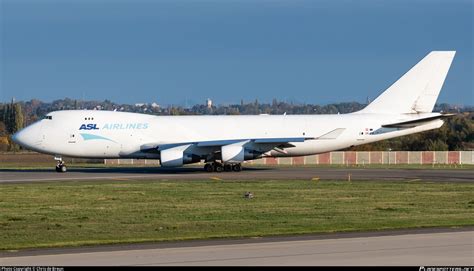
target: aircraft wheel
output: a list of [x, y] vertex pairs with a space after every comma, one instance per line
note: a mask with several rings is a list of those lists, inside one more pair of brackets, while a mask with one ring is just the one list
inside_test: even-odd
[[213, 172], [214, 170], [214, 165], [211, 163], [206, 163], [204, 167], [205, 171], [208, 172]]
[[63, 173], [67, 171], [67, 169], [65, 165], [63, 164], [58, 164], [56, 167], [56, 172]]
[[234, 164], [232, 168], [234, 171], [239, 172], [243, 169], [242, 168], [241, 164]]
[[219, 163], [216, 163], [214, 168], [216, 172], [222, 172], [224, 169], [223, 165]]

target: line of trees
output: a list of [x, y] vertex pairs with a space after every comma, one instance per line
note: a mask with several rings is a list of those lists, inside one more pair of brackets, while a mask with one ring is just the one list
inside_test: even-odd
[[12, 99], [12, 102], [8, 104], [0, 104], [0, 151], [15, 151], [19, 150], [19, 146], [15, 144], [11, 141], [11, 135], [18, 131], [24, 127], [24, 117], [22, 108], [20, 104], [16, 103]]

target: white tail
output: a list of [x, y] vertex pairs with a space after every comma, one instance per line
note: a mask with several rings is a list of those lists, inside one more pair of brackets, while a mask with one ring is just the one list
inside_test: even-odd
[[456, 51], [432, 51], [386, 90], [365, 108], [358, 113], [385, 113], [389, 114], [412, 113], [430, 113], [433, 109], [438, 96], [444, 82]]

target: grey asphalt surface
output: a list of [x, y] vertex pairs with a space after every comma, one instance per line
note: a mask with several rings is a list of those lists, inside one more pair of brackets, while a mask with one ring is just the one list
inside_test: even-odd
[[319, 178], [322, 180], [347, 180], [349, 173], [351, 176], [351, 180], [390, 180], [413, 181], [452, 182], [474, 182], [474, 169], [392, 169], [328, 168], [306, 167], [245, 167], [242, 172], [233, 172], [207, 173], [201, 168], [188, 167], [175, 169], [168, 169], [156, 167], [140, 167], [118, 168], [112, 167], [110, 168], [70, 168], [67, 173], [58, 173], [53, 170], [4, 169], [0, 169], [0, 183], [38, 182], [47, 181], [79, 181], [108, 180], [125, 180], [129, 179], [133, 180], [160, 179], [201, 179], [218, 178], [232, 180], [262, 180], [269, 179], [274, 180], [283, 179], [306, 180], [314, 178]]
[[131, 266], [136, 265], [275, 265], [421, 265], [441, 265], [474, 266], [474, 227], [453, 229], [429, 229], [390, 231], [386, 232], [326, 234], [311, 236], [283, 237], [274, 237], [255, 239], [175, 242], [175, 243], [94, 247], [90, 248], [53, 249], [0, 253], [0, 265], [14, 265], [29, 266], [33, 265], [54, 266], [85, 265], [110, 265], [114, 266], [123, 265]]

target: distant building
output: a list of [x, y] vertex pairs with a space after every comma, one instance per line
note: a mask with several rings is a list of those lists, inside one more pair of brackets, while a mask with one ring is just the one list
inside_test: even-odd
[[160, 108], [160, 105], [154, 102], [151, 104], [152, 109], [153, 108]]
[[135, 106], [137, 107], [141, 107], [147, 104], [143, 103], [136, 103]]
[[206, 101], [207, 107], [207, 108], [211, 109], [209, 108], [212, 108], [212, 101], [209, 97]]

